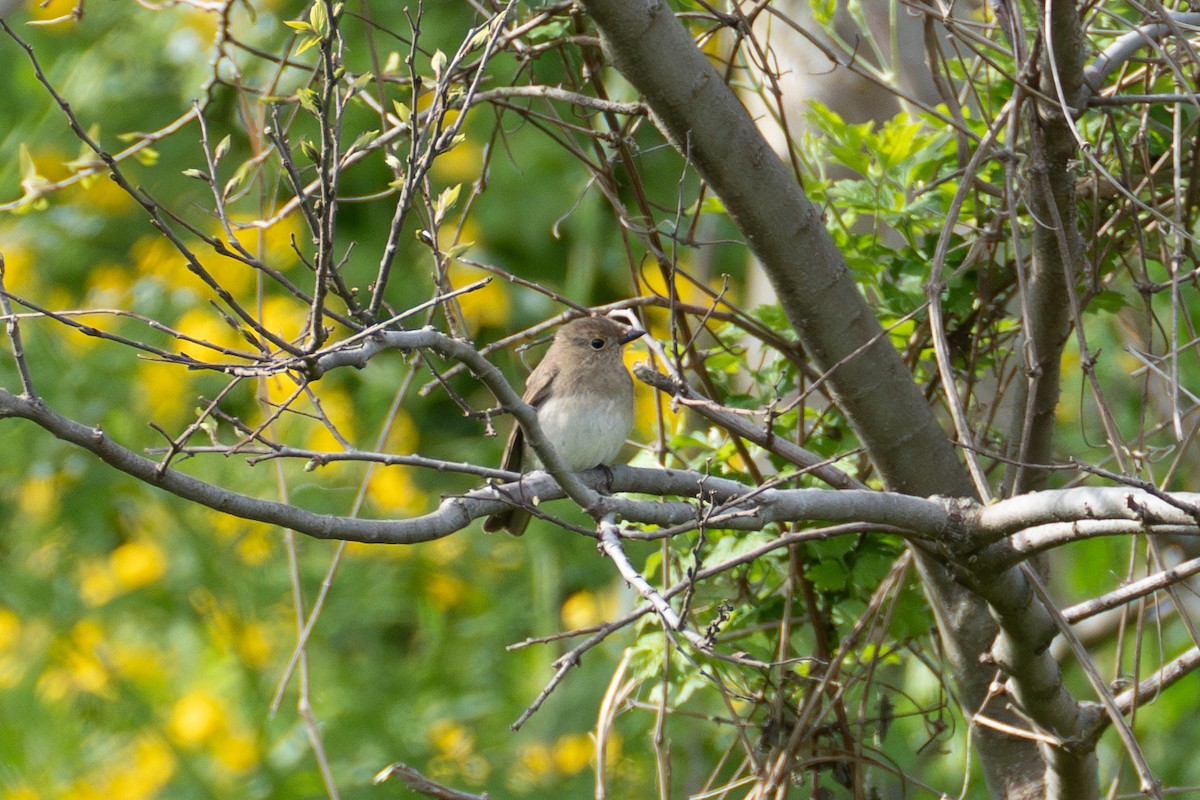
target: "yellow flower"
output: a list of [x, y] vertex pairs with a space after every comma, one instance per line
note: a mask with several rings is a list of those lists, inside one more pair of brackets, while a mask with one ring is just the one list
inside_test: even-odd
[[238, 774], [245, 773], [259, 762], [261, 755], [256, 739], [248, 733], [242, 732], [220, 736], [215, 739], [212, 744], [213, 755], [219, 763], [229, 771]]
[[9, 608], [0, 606], [0, 651], [8, 650], [15, 647], [21, 636], [22, 626], [19, 616]]
[[[207, 306], [197, 306], [189, 309], [178, 319], [175, 325], [176, 330], [199, 341], [209, 343], [216, 346], [245, 352], [252, 349], [248, 342]], [[225, 362], [231, 358], [218, 351], [202, 345], [184, 341], [180, 341], [177, 347], [178, 352], [197, 360], [208, 362]]]
[[568, 734], [560, 739], [555, 744], [553, 754], [555, 765], [561, 773], [569, 775], [579, 772], [590, 764], [595, 747], [589, 734]]
[[430, 738], [435, 747], [444, 755], [458, 759], [465, 758], [473, 752], [474, 748], [473, 737], [465, 728], [457, 723], [446, 720], [441, 720], [433, 724], [430, 731]]
[[259, 566], [266, 562], [275, 552], [275, 538], [271, 533], [270, 527], [262, 523], [249, 523], [249, 528], [236, 544], [236, 553], [243, 562], [250, 566]]
[[[27, 7], [34, 20], [51, 20], [66, 17], [68, 22], [73, 22], [72, 13], [77, 5], [76, 0], [51, 0], [44, 4], [39, 0], [28, 0]], [[47, 27], [41, 30], [65, 30], [70, 26], [63, 26], [56, 25]]]
[[174, 739], [185, 746], [195, 746], [208, 741], [223, 731], [225, 727], [224, 711], [216, 698], [201, 690], [195, 690], [182, 697], [173, 707], [169, 724], [169, 729]]
[[130, 591], [158, 581], [166, 571], [167, 560], [162, 548], [155, 543], [143, 541], [123, 543], [113, 551], [109, 559], [110, 568], [117, 583], [123, 591]]
[[0, 800], [41, 800], [44, 796], [33, 788], [26, 784], [17, 784], [4, 790], [3, 794], [0, 794]]
[[193, 394], [191, 387], [191, 376], [180, 366], [155, 361], [143, 360], [138, 362], [136, 370], [136, 384], [139, 390], [138, 395], [140, 410], [146, 413], [153, 419], [161, 423], [181, 419], [188, 412], [188, 407], [185, 403], [185, 397]]
[[544, 743], [531, 743], [522, 748], [519, 758], [519, 766], [525, 771], [536, 781], [553, 773], [555, 769], [555, 764], [553, 754], [550, 748]]
[[[459, 296], [457, 302], [462, 312], [464, 319], [473, 332], [485, 326], [492, 327], [502, 327], [511, 317], [511, 307], [508, 294], [508, 284], [498, 279], [493, 279], [490, 283], [482, 288]], [[478, 270], [456, 262], [449, 267], [448, 276], [452, 287], [460, 288], [468, 285], [488, 276]]]
[[118, 583], [107, 562], [94, 560], [83, 563], [80, 567], [78, 578], [80, 596], [84, 603], [93, 608], [104, 605], [114, 598], [119, 592]]
[[19, 296], [31, 296], [35, 294], [40, 284], [39, 273], [35, 265], [35, 256], [32, 250], [26, 247], [17, 239], [15, 230], [7, 226], [0, 230], [0, 241], [4, 241], [3, 253], [5, 264], [4, 283], [8, 291]]
[[261, 322], [265, 328], [284, 340], [292, 341], [298, 338], [305, 329], [308, 317], [308, 307], [302, 304], [298, 299], [273, 296], [265, 299], [262, 304]]
[[86, 621], [77, 624], [58, 648], [60, 664], [44, 671], [38, 680], [37, 691], [48, 700], [58, 700], [73, 694], [86, 693], [106, 697], [112, 694], [108, 678], [108, 670], [100, 655], [105, 646], [103, 631], [94, 622]]
[[[243, 214], [234, 214], [231, 218], [231, 227], [238, 242], [249, 252], [274, 269], [283, 270], [298, 263], [298, 256], [292, 246], [293, 237], [302, 248], [311, 238], [304, 227], [300, 214], [295, 212], [280, 220], [270, 227], [265, 229], [253, 223], [259, 222], [256, 218]], [[219, 227], [213, 231], [214, 235], [225, 238], [224, 229]]]
[[602, 623], [617, 616], [620, 600], [617, 589], [610, 589], [600, 593], [595, 593], [584, 590], [579, 591], [569, 596], [564, 602], [560, 611], [563, 624], [569, 628], [583, 628]]
[[404, 517], [414, 516], [425, 510], [428, 498], [426, 494], [418, 488], [411, 476], [411, 469], [403, 466], [375, 467], [367, 485], [368, 496], [380, 513]]
[[450, 566], [456, 563], [462, 557], [466, 550], [466, 538], [461, 536], [449, 536], [437, 539], [422, 548], [422, 554], [435, 564], [441, 566]]
[[87, 279], [88, 304], [99, 305], [118, 306], [123, 305], [130, 292], [132, 281], [132, 275], [129, 269], [124, 265], [108, 263], [99, 265], [89, 271]]
[[[438, 180], [450, 184], [474, 181], [479, 177], [482, 167], [483, 151], [479, 144], [468, 137], [455, 147], [439, 156], [434, 162], [431, 171]], [[457, 118], [457, 112], [452, 111], [447, 114], [446, 125], [448, 126]]]
[[16, 493], [17, 506], [22, 513], [37, 520], [48, 519], [57, 508], [59, 497], [59, 483], [57, 475], [35, 475], [25, 480]]
[[140, 237], [130, 248], [130, 256], [137, 271], [144, 276], [156, 277], [169, 285], [175, 285], [181, 282], [178, 279], [180, 272], [186, 270], [183, 257], [165, 236], [151, 234]]
[[410, 415], [402, 409], [398, 409], [391, 422], [383, 447], [384, 452], [392, 454], [411, 454], [417, 450], [420, 439], [419, 433]]
[[603, 621], [599, 603], [593, 593], [586, 591], [578, 591], [566, 598], [562, 605], [560, 612], [563, 625], [569, 629], [586, 628]]
[[113, 216], [132, 210], [135, 204], [133, 198], [114, 181], [109, 179], [106, 172], [102, 171], [76, 185], [76, 190], [72, 193], [70, 201], [91, 211], [101, 211], [107, 216]]
[[125, 678], [140, 682], [147, 682], [156, 681], [163, 676], [163, 664], [161, 655], [150, 647], [132, 645], [115, 640], [112, 646], [112, 662], [117, 672]]
[[106, 796], [123, 798], [127, 800], [148, 800], [157, 796], [170, 780], [176, 770], [176, 760], [170, 748], [158, 738], [144, 737], [134, 745], [120, 762], [121, 766], [114, 768], [118, 770], [111, 778], [106, 788]]
[[319, 394], [320, 405], [329, 424], [319, 423], [309, 439], [308, 445], [311, 450], [340, 452], [344, 449], [327, 425], [332, 425], [343, 439], [353, 444], [357, 434], [356, 425], [357, 413], [354, 401], [345, 390], [333, 388], [327, 388]]
[[261, 623], [248, 623], [237, 632], [236, 648], [244, 664], [253, 668], [261, 668], [269, 663], [273, 655], [274, 649], [268, 627]]
[[439, 611], [447, 611], [461, 604], [466, 599], [468, 592], [468, 585], [459, 578], [443, 573], [431, 573], [425, 583], [424, 590], [426, 595]]

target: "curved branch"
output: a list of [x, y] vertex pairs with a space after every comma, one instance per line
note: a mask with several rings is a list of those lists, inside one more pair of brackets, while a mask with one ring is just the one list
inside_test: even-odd
[[[1142, 48], [1156, 44], [1172, 32], [1177, 32], [1180, 26], [1200, 26], [1200, 12], [1184, 12], [1167, 10], [1166, 14], [1167, 22], [1151, 22], [1137, 27], [1117, 38], [1095, 57], [1083, 71], [1085, 102], [1091, 102], [1093, 94], [1098, 93], [1103, 85], [1116, 70]], [[1191, 99], [1195, 103], [1195, 95]]]

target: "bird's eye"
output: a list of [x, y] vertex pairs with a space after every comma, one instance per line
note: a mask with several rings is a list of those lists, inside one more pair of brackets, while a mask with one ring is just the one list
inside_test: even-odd
[[602, 349], [605, 345], [605, 339], [597, 337], [590, 340], [590, 345], [594, 350], [598, 350]]

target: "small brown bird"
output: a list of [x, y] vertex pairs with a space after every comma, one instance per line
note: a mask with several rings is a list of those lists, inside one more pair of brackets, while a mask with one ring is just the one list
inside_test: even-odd
[[[570, 470], [579, 471], [607, 464], [616, 458], [632, 427], [634, 403], [633, 382], [624, 364], [622, 352], [624, 345], [642, 335], [645, 331], [625, 327], [604, 316], [574, 320], [560, 328], [544, 358], [529, 376], [523, 400], [537, 410], [538, 422], [549, 441]], [[515, 422], [504, 451], [502, 469], [522, 472], [542, 468], [541, 462], [525, 442], [521, 427]], [[512, 507], [487, 517], [483, 529], [491, 533], [504, 529], [514, 535], [521, 535], [529, 524], [530, 512], [518, 507]]]

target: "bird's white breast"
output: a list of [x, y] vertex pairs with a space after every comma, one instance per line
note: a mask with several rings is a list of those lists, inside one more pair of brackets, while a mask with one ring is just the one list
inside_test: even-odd
[[[589, 392], [549, 398], [538, 409], [538, 419], [543, 431], [570, 470], [579, 471], [610, 463], [615, 459], [632, 428], [632, 398], [628, 396], [608, 397]], [[542, 467], [535, 454], [529, 452], [531, 466], [536, 469]]]

